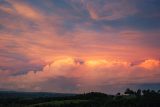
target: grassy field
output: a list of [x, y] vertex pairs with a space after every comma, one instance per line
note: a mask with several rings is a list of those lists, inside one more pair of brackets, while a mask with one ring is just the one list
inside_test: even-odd
[[53, 101], [41, 103], [31, 105], [28, 107], [39, 107], [52, 106], [57, 106], [55, 107], [60, 106], [72, 104], [76, 104], [85, 103], [89, 101], [87, 100], [64, 100], [60, 101]]

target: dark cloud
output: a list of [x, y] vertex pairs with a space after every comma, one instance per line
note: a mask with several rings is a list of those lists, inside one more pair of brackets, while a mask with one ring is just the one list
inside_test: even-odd
[[56, 91], [63, 92], [76, 92], [78, 89], [79, 88], [78, 85], [79, 80], [76, 78], [69, 78], [61, 76], [62, 77], [58, 77], [51, 79], [48, 80], [43, 82], [44, 83], [41, 83], [38, 85], [41, 89], [42, 91], [46, 91], [46, 90], [54, 92], [54, 91], [58, 92]]

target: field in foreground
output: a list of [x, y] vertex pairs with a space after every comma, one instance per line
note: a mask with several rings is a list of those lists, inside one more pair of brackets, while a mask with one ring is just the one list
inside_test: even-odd
[[160, 107], [160, 91], [148, 90], [141, 90], [133, 91], [129, 89], [126, 89], [125, 93], [121, 95], [120, 93], [117, 93], [117, 95], [108, 95], [103, 93], [95, 92], [88, 93], [82, 94], [63, 94], [43, 93], [30, 93], [24, 92], [26, 93], [20, 92], [22, 93], [14, 92], [0, 92], [0, 107]]

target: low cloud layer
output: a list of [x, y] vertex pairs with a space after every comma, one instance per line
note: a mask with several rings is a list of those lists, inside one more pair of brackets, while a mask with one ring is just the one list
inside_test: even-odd
[[34, 91], [50, 91], [55, 92], [53, 91], [64, 92], [73, 92], [96, 91], [100, 91], [105, 92], [109, 91], [108, 88], [109, 86], [110, 92], [118, 91], [118, 88], [116, 91], [115, 86], [118, 85], [118, 87], [123, 89], [132, 84], [158, 83], [159, 82], [160, 68], [160, 60], [156, 60], [152, 59], [145, 60], [135, 65], [132, 65], [132, 63], [123, 61], [104, 60], [84, 60], [75, 58], [65, 57], [67, 58], [58, 59], [49, 64], [45, 66], [44, 67], [42, 71], [29, 71], [25, 74], [14, 76], [7, 76], [7, 71], [1, 71], [1, 74], [2, 73], [6, 72], [6, 73], [1, 76], [0, 88], [3, 88], [15, 90], [23, 90], [27, 91], [31, 90]]

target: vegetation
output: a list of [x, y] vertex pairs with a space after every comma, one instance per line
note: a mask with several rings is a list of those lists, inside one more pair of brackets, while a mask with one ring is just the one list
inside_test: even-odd
[[108, 95], [103, 93], [95, 92], [87, 93], [85, 94], [73, 95], [61, 97], [38, 97], [16, 97], [14, 98], [10, 96], [8, 97], [1, 97], [1, 94], [0, 97], [0, 107], [160, 107], [160, 89], [159, 91], [149, 90], [140, 90], [134, 91], [128, 88], [124, 93], [125, 94], [118, 93], [115, 95]]

